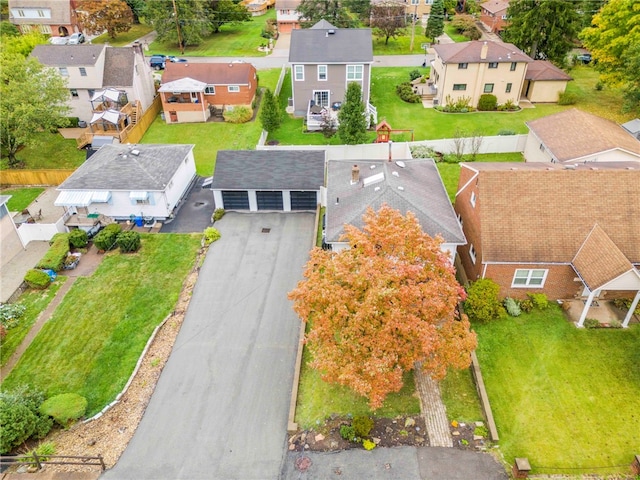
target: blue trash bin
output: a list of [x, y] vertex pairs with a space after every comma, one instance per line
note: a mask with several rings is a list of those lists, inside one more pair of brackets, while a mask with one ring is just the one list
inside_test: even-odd
[[143, 225], [143, 217], [136, 217], [135, 220], [135, 225], [139, 227], [142, 227]]

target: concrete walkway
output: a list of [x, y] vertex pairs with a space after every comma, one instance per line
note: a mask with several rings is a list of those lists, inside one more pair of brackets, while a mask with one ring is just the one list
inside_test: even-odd
[[24, 250], [21, 251], [5, 264], [0, 270], [0, 302], [7, 302], [21, 285], [27, 271], [35, 267], [35, 266], [49, 249], [49, 242], [43, 241], [31, 241]]
[[450, 432], [448, 419], [446, 413], [446, 409], [441, 397], [438, 383], [432, 379], [430, 375], [422, 370], [421, 366], [417, 365], [414, 371], [415, 381], [420, 400], [422, 413], [425, 419], [425, 425], [428, 433], [429, 443], [430, 447], [453, 447], [453, 443]]

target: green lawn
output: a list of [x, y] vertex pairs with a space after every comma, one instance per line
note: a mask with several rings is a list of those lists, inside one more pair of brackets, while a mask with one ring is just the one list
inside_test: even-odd
[[450, 369], [445, 378], [440, 384], [442, 398], [447, 410], [447, 416], [450, 421], [466, 422], [483, 421], [483, 416], [479, 399], [470, 369], [461, 370]]
[[9, 188], [1, 190], [0, 194], [5, 195], [11, 195], [10, 199], [7, 203], [8, 210], [14, 212], [19, 212], [28, 207], [45, 189], [37, 187], [31, 188]]
[[411, 38], [411, 26], [406, 28], [406, 34], [389, 39], [388, 43], [385, 45], [385, 37], [378, 37], [374, 35], [373, 40], [373, 55], [397, 55], [420, 54], [424, 54], [424, 50], [421, 49], [421, 44], [429, 41], [424, 34], [424, 29], [419, 21], [415, 26], [413, 50], [410, 50]]
[[463, 35], [457, 32], [457, 30], [451, 25], [452, 24], [447, 22], [444, 26], [444, 33], [448, 35], [453, 41], [457, 43], [461, 42], [465, 42], [469, 41], [469, 39]]
[[63, 276], [58, 276], [54, 282], [45, 291], [37, 290], [29, 290], [22, 294], [17, 303], [25, 306], [26, 308], [24, 313], [16, 327], [7, 330], [7, 335], [2, 343], [0, 351], [0, 365], [4, 365], [25, 337], [41, 312], [45, 310], [61, 286], [68, 278]]
[[[75, 169], [85, 161], [85, 151], [77, 149], [77, 145], [75, 139], [65, 139], [58, 133], [41, 132], [35, 135], [36, 144], [24, 148], [17, 153], [17, 158], [25, 163], [25, 168], [30, 169]], [[3, 151], [2, 156], [1, 168], [7, 168], [5, 154]]]
[[310, 355], [305, 347], [299, 385], [296, 419], [301, 428], [308, 428], [322, 423], [329, 415], [336, 414], [341, 416], [354, 415], [352, 416], [365, 415], [383, 417], [394, 417], [400, 415], [414, 415], [420, 413], [420, 406], [415, 387], [412, 373], [405, 374], [404, 385], [400, 392], [389, 395], [381, 408], [375, 411], [371, 411], [365, 398], [356, 394], [349, 388], [324, 382], [317, 371], [306, 366]]
[[126, 383], [152, 331], [174, 308], [185, 277], [194, 263], [196, 253], [200, 246], [200, 235], [160, 234], [142, 234], [142, 249], [136, 254], [109, 253], [91, 277], [79, 278], [13, 370], [2, 384], [4, 390], [23, 384], [30, 384], [44, 390], [47, 396], [72, 392], [85, 396], [88, 401], [87, 416], [93, 415], [114, 399]]
[[127, 45], [153, 31], [153, 27], [142, 24], [134, 24], [128, 32], [121, 33], [117, 34], [115, 39], [111, 39], [106, 33], [94, 38], [90, 43], [97, 44], [109, 43], [109, 45], [116, 47], [122, 47]]
[[[632, 459], [640, 450], [640, 425], [638, 417], [640, 410], [640, 326], [636, 325], [624, 330], [596, 329], [577, 329], [569, 322], [556, 304], [545, 312], [536, 311], [513, 318], [507, 318], [482, 325], [474, 325], [479, 341], [477, 353], [500, 436], [500, 447], [507, 463], [512, 464], [515, 457], [527, 457], [535, 473], [559, 473], [542, 467], [580, 468], [585, 472], [612, 473], [627, 473]], [[609, 470], [598, 467], [623, 466]], [[571, 474], [580, 474], [581, 470], [572, 470]]]
[[250, 21], [236, 25], [223, 25], [218, 33], [207, 37], [199, 46], [186, 46], [184, 54], [181, 54], [177, 45], [154, 41], [150, 46], [150, 53], [159, 53], [168, 55], [201, 56], [223, 56], [256, 57], [265, 56], [265, 53], [258, 51], [259, 46], [267, 43], [267, 39], [263, 38], [261, 34], [267, 19], [275, 19], [276, 15], [275, 9], [271, 9], [263, 16], [252, 17]]

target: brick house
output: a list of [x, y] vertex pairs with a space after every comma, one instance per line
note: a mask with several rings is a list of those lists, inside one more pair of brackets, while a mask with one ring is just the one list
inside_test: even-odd
[[480, 4], [480, 20], [486, 27], [488, 31], [499, 34], [503, 31], [507, 20], [507, 10], [509, 6], [509, 0], [490, 0]]
[[237, 106], [246, 106], [250, 108], [255, 97], [258, 83], [255, 67], [248, 63], [167, 63], [159, 90], [166, 123], [206, 122], [217, 110], [222, 110]]
[[[640, 298], [640, 162], [608, 162], [594, 167], [588, 164], [566, 166], [550, 163], [462, 163], [459, 184], [454, 207], [463, 227], [468, 244], [458, 247], [459, 257], [469, 280], [490, 278], [499, 284], [501, 297], [525, 298], [530, 291], [544, 293], [551, 299], [585, 298], [587, 305], [605, 294], [609, 298], [635, 296], [632, 312]], [[585, 307], [579, 326], [584, 320], [589, 307]], [[629, 324], [630, 313], [623, 325]]]
[[9, 0], [9, 20], [19, 28], [23, 34], [35, 30], [48, 35], [65, 37], [78, 32], [82, 32], [82, 26], [79, 22], [76, 12], [77, 1], [73, 0]]

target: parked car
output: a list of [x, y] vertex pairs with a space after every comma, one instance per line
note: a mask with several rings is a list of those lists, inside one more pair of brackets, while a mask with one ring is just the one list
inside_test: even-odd
[[72, 45], [81, 44], [85, 42], [85, 38], [83, 34], [81, 33], [75, 33], [68, 37], [68, 41], [67, 44]]
[[160, 54], [151, 56], [150, 61], [150, 67], [156, 70], [160, 70], [165, 68], [166, 56], [164, 55], [158, 55]]
[[55, 45], [65, 45], [68, 43], [69, 37], [50, 37], [48, 41], [49, 41], [50, 44]]
[[579, 61], [584, 64], [588, 64], [592, 61], [592, 57], [590, 53], [584, 53], [586, 54], [577, 55], [576, 58]]
[[174, 56], [170, 56], [166, 58], [168, 58], [170, 62], [175, 63], [186, 63], [188, 62], [187, 59], [182, 58], [178, 58]]

